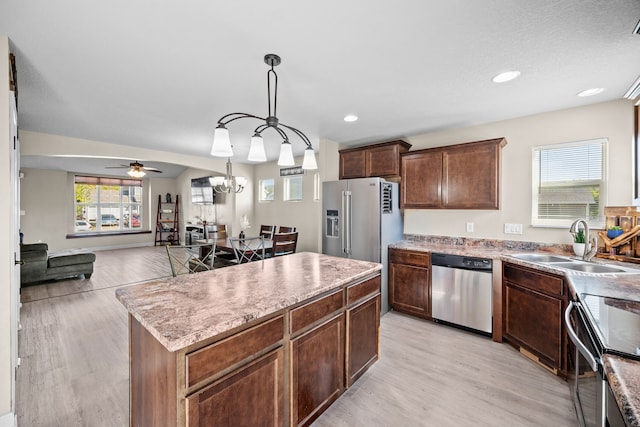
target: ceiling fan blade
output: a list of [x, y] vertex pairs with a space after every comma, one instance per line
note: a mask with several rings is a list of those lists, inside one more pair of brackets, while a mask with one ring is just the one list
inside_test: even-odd
[[121, 165], [119, 166], [107, 166], [104, 168], [114, 168], [118, 169], [125, 168], [130, 168], [130, 166], [128, 165]]
[[154, 168], [150, 168], [144, 167], [141, 169], [145, 169], [143, 170], [150, 172], [162, 173], [162, 171], [158, 169]]

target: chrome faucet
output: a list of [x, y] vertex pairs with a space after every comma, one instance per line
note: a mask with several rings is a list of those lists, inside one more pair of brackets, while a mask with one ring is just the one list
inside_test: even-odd
[[582, 255], [582, 260], [586, 261], [590, 261], [597, 252], [597, 238], [595, 237], [591, 238], [589, 229], [587, 221], [584, 219], [578, 219], [572, 223], [569, 232], [575, 237], [578, 232], [580, 223], [582, 225], [584, 230], [585, 242], [584, 251]]

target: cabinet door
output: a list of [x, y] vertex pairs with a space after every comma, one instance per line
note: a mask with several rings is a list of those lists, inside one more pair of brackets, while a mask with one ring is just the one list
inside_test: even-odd
[[347, 338], [346, 369], [347, 387], [354, 383], [378, 358], [379, 346], [380, 300], [380, 294], [352, 308], [347, 311]]
[[372, 148], [366, 151], [366, 176], [373, 177], [387, 177], [400, 176], [399, 155], [399, 147], [396, 145], [390, 145], [376, 148]]
[[443, 154], [443, 168], [442, 199], [443, 207], [453, 209], [499, 209], [499, 154], [500, 146], [494, 142], [486, 144], [472, 144], [445, 150]]
[[344, 314], [341, 314], [292, 341], [291, 350], [292, 357], [291, 364], [292, 372], [291, 397], [292, 421], [291, 425], [308, 425], [316, 418], [334, 401], [340, 396], [344, 389]]
[[189, 426], [251, 427], [258, 426], [283, 426], [283, 350], [279, 348], [245, 367], [241, 368], [208, 387], [186, 398], [186, 407]]
[[359, 178], [366, 177], [366, 150], [362, 149], [362, 150], [349, 151], [340, 153], [340, 160], [339, 177], [340, 179]]
[[505, 294], [504, 298], [505, 304], [503, 312], [503, 335], [505, 339], [519, 346], [537, 357], [540, 362], [556, 371], [561, 370], [563, 357], [562, 322], [563, 300], [526, 289], [507, 281], [504, 290]]
[[394, 263], [390, 263], [389, 270], [389, 300], [391, 307], [398, 311], [426, 318], [431, 318], [429, 302], [430, 282], [430, 270], [427, 268]]
[[402, 182], [401, 184], [402, 196], [401, 200], [404, 208], [441, 208], [442, 152], [438, 150], [414, 154], [403, 155], [401, 160], [402, 174]]

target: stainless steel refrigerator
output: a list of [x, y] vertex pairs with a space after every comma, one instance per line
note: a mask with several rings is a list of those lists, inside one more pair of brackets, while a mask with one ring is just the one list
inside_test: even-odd
[[323, 253], [335, 256], [382, 263], [383, 267], [381, 281], [381, 313], [385, 313], [389, 310], [387, 277], [388, 265], [388, 245], [403, 239], [403, 218], [399, 206], [399, 185], [380, 178], [362, 178], [327, 182], [323, 183], [322, 201], [323, 209]]

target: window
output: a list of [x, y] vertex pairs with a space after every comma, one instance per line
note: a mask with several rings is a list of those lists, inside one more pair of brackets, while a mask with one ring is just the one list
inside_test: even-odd
[[533, 176], [532, 225], [567, 227], [577, 218], [584, 218], [595, 227], [604, 227], [603, 209], [606, 202], [606, 167], [607, 139], [597, 139], [572, 143], [538, 147], [533, 148]]
[[273, 178], [269, 178], [265, 179], [259, 181], [259, 198], [258, 196], [259, 201], [274, 201], [274, 191], [275, 187]]
[[87, 227], [91, 231], [100, 232], [142, 229], [142, 180], [97, 177], [75, 176], [75, 210], [76, 232], [87, 231]]
[[303, 199], [302, 194], [303, 190], [302, 186], [303, 180], [303, 176], [291, 176], [287, 177], [284, 177], [284, 201], [300, 201]]

